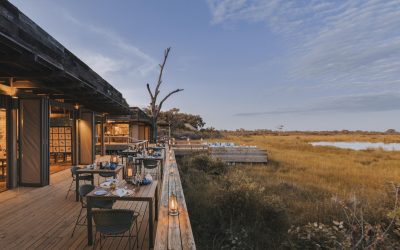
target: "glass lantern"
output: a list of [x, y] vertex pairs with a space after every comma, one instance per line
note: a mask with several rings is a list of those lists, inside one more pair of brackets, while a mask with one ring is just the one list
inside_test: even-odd
[[173, 216], [177, 216], [179, 214], [178, 207], [177, 196], [173, 193], [172, 192], [169, 198], [169, 215]]

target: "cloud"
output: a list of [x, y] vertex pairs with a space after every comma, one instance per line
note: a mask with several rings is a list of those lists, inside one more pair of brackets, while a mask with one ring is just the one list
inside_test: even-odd
[[[119, 69], [128, 69], [132, 70], [143, 75], [146, 75], [153, 71], [157, 66], [156, 60], [138, 48], [110, 30], [87, 23], [77, 19], [67, 12], [64, 12], [64, 18], [76, 26], [77, 26], [85, 32], [91, 33], [92, 37], [97, 37], [97, 44], [103, 44], [103, 47], [108, 48], [105, 50], [97, 51], [93, 51], [93, 47], [89, 47], [85, 44], [84, 48], [78, 48], [77, 51], [88, 64], [101, 74], [119, 71]], [[107, 69], [102, 67], [108, 64], [111, 66]], [[106, 54], [110, 54], [107, 57]]]
[[208, 3], [214, 26], [226, 23], [249, 22], [264, 22], [270, 30], [282, 36], [287, 43], [288, 57], [286, 61], [289, 79], [291, 83], [287, 88], [310, 86], [314, 88], [352, 88], [375, 89], [389, 85], [399, 90], [400, 86], [391, 84], [399, 79], [400, 55], [400, 1], [355, 0], [351, 1], [324, 1], [314, 0], [308, 1], [286, 0], [209, 0]]
[[281, 109], [254, 112], [240, 113], [234, 115], [238, 116], [254, 116], [271, 115], [294, 114], [313, 114], [321, 112], [330, 112], [351, 113], [370, 112], [389, 111], [400, 110], [400, 92], [385, 92], [381, 93], [373, 93], [358, 95], [352, 95], [332, 97], [324, 98], [300, 107], [285, 108]]
[[137, 105], [142, 106], [148, 102], [147, 92], [145, 86], [150, 77], [157, 74], [158, 62], [153, 58], [125, 38], [111, 30], [94, 25], [77, 18], [63, 8], [62, 11], [62, 20], [68, 28], [57, 34], [64, 39], [61, 40], [66, 46], [84, 62], [102, 77], [119, 90], [127, 100], [129, 104], [135, 106]]

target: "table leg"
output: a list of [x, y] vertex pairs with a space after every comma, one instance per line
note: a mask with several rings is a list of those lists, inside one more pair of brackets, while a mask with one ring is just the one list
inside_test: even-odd
[[89, 246], [93, 245], [93, 240], [92, 223], [92, 213], [91, 202], [91, 198], [89, 197], [87, 197], [87, 234], [88, 244]]
[[153, 243], [153, 238], [154, 234], [153, 229], [154, 225], [153, 224], [153, 200], [152, 198], [149, 202], [149, 248], [153, 248], [154, 244]]
[[77, 172], [75, 176], [76, 186], [76, 193], [75, 191], [76, 195], [76, 201], [79, 201], [79, 175]]
[[155, 195], [155, 220], [159, 221], [158, 220], [158, 216], [159, 200], [159, 188], [157, 184]]
[[4, 160], [1, 160], [2, 162], [2, 179], [6, 178], [5, 177], [5, 174], [4, 171], [5, 173]]

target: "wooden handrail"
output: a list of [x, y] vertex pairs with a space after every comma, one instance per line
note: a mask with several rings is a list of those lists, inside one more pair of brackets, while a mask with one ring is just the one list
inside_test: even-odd
[[[188, 249], [195, 250], [196, 248], [191, 226], [188, 213], [179, 173], [175, 159], [174, 150], [169, 150], [166, 146], [166, 158], [164, 167], [159, 211], [158, 216], [158, 221], [154, 249], [158, 250], [175, 249], [173, 250], [184, 249]], [[175, 216], [168, 215], [169, 203], [169, 197], [173, 192], [177, 197], [179, 215]], [[174, 168], [173, 174], [170, 174], [170, 168]]]

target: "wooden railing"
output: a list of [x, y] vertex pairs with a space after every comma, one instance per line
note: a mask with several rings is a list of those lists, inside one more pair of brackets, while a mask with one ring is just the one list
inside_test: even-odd
[[[179, 172], [177, 168], [174, 152], [172, 149], [170, 151], [167, 146], [166, 151], [166, 158], [163, 173], [159, 211], [159, 213], [154, 250], [160, 250], [171, 249], [175, 250], [182, 249], [196, 249], [195, 243], [190, 222], [182, 186]], [[175, 216], [169, 215], [169, 202], [171, 194], [175, 194], [177, 197], [179, 215]], [[173, 171], [171, 174], [171, 167]]]
[[[109, 136], [104, 136], [104, 141], [106, 145], [109, 144], [122, 144], [141, 145], [148, 146], [148, 140], [138, 140], [138, 139], [127, 136], [113, 136], [107, 135]], [[97, 144], [100, 144], [101, 142], [101, 137], [97, 137]]]

